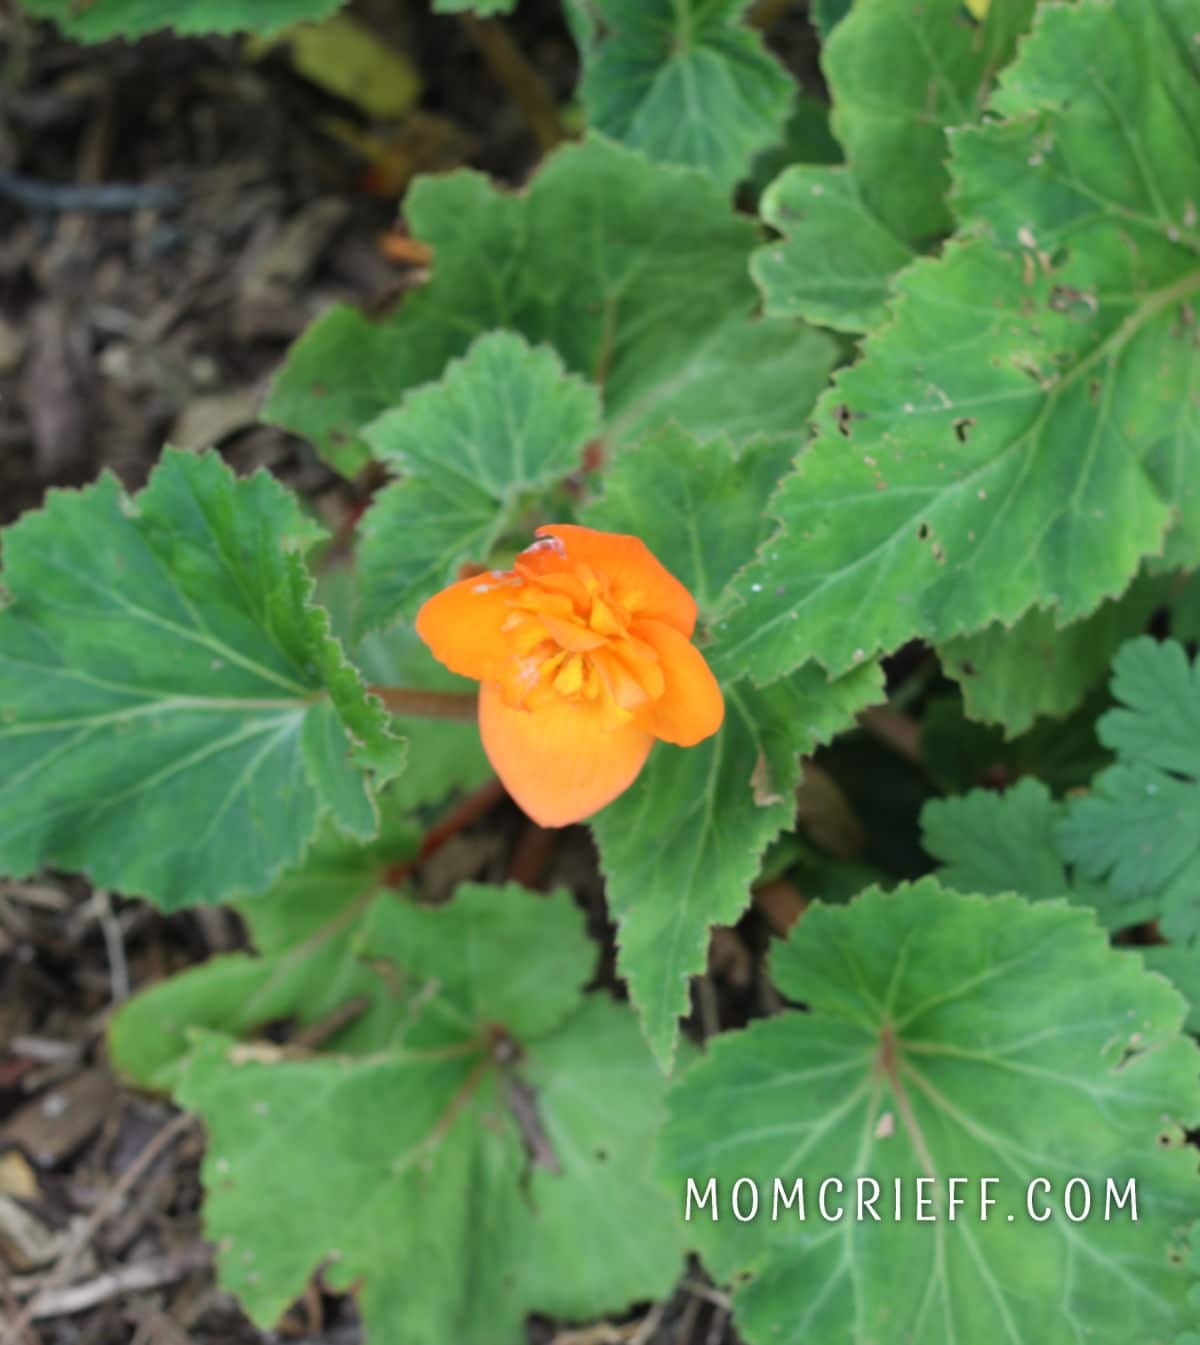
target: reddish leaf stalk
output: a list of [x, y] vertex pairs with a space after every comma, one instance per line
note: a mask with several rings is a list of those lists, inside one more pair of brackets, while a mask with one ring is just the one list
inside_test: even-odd
[[457, 720], [474, 721], [477, 716], [477, 695], [473, 692], [451, 692], [372, 685], [368, 691], [379, 698], [389, 710], [396, 714]]

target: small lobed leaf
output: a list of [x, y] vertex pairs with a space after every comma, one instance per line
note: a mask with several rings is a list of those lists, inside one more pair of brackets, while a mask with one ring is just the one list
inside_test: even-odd
[[[918, 634], [939, 642], [999, 622], [1010, 623], [1035, 604], [1050, 608], [1065, 627], [1126, 588], [1143, 559], [1166, 550], [1169, 564], [1189, 565], [1193, 484], [1197, 452], [1191, 299], [1200, 289], [1200, 241], [1186, 226], [1187, 200], [1200, 199], [1200, 170], [1185, 146], [1200, 115], [1200, 90], [1191, 71], [1178, 3], [1153, 7], [1118, 1], [1045, 7], [995, 100], [1007, 119], [955, 133], [955, 174], [973, 234], [948, 246], [938, 261], [917, 261], [896, 280], [892, 322], [867, 339], [861, 363], [843, 374], [816, 409], [820, 433], [772, 502], [785, 530], [736, 586], [742, 605], [730, 611], [725, 673], [745, 672], [764, 682], [814, 656], [834, 674]], [[1133, 32], [1172, 97], [1143, 100], [1124, 53]], [[1098, 145], [1123, 144], [1119, 183]], [[835, 31], [835, 40], [855, 22], [859, 9]]]
[[432, 279], [379, 324], [348, 308], [336, 308], [312, 326], [294, 346], [268, 400], [266, 418], [313, 439], [323, 457], [347, 474], [359, 470], [371, 457], [361, 437], [364, 426], [394, 405], [406, 390], [441, 378], [447, 361], [463, 354], [476, 337], [497, 327], [520, 333], [530, 344], [554, 346], [567, 369], [599, 384], [604, 396], [604, 445], [613, 452], [674, 420], [699, 436], [779, 434], [801, 441], [806, 418], [836, 355], [829, 338], [793, 320], [756, 318], [757, 296], [745, 266], [758, 236], [754, 224], [732, 212], [723, 192], [696, 170], [666, 167], [594, 134], [547, 157], [523, 196], [498, 191], [484, 176], [467, 171], [416, 180], [405, 200], [409, 229], [433, 249]]
[[401, 769], [404, 747], [331, 636], [325, 612], [313, 605], [302, 553], [318, 534], [286, 490], [263, 472], [240, 482], [217, 456], [167, 452], [142, 493], [130, 501], [111, 476], [80, 492], [52, 492], [44, 510], [26, 517], [6, 533], [4, 581], [11, 597], [0, 622], [0, 870], [21, 875], [48, 864], [84, 871], [99, 885], [150, 897], [167, 910], [262, 889], [305, 852], [322, 813], [329, 810], [341, 829], [364, 840], [374, 834], [379, 820], [366, 767], [381, 783]]
[[[731, 1301], [739, 1332], [751, 1345], [912, 1339], [935, 1344], [1010, 1345], [1015, 1340], [1170, 1341], [1193, 1320], [1185, 1240], [1200, 1198], [1196, 1166], [1183, 1132], [1200, 1114], [1196, 1045], [1181, 1034], [1182, 1001], [1163, 979], [1144, 973], [1137, 958], [1112, 950], [1088, 913], [1054, 901], [1031, 905], [1017, 897], [959, 896], [928, 880], [887, 894], [869, 889], [845, 907], [812, 906], [771, 960], [780, 993], [809, 1007], [809, 1013], [787, 1012], [711, 1042], [707, 1056], [672, 1087], [660, 1167], [682, 1209], [689, 1177], [700, 1191], [714, 1178], [721, 1219], [694, 1208], [690, 1228], [717, 1279], [737, 1278]], [[1076, 1223], [1064, 1216], [1066, 1183], [1079, 1177], [1092, 1195], [1091, 1217]], [[731, 1216], [733, 1184], [747, 1180], [761, 1195], [757, 1215], [742, 1223]], [[806, 1179], [805, 1219], [772, 1201], [776, 1179], [788, 1195], [798, 1178]], [[859, 1178], [877, 1181], [877, 1221], [854, 1217]], [[818, 1177], [844, 1183], [826, 1194], [843, 1218], [824, 1223], [816, 1209]], [[1054, 1212], [1044, 1224], [1029, 1217], [1028, 1185], [1039, 1176], [1050, 1184], [1033, 1195]], [[1119, 1196], [1136, 1183], [1137, 1221], [1108, 1201], [1109, 1180]], [[988, 1193], [997, 1204], [980, 1217], [981, 1177], [998, 1178]], [[928, 1178], [925, 1221], [917, 1220], [917, 1178]], [[965, 1179], [953, 1192], [966, 1203], [949, 1218], [950, 1177]], [[896, 1181], [901, 1184], [901, 1218], [893, 1217]]]
[[581, 50], [584, 68], [580, 91], [589, 125], [661, 162], [698, 167], [728, 190], [747, 175], [754, 155], [778, 141], [794, 101], [794, 82], [764, 46], [760, 36], [741, 22], [751, 0], [568, 0], [568, 15]]
[[346, 0], [176, 0], [168, 6], [157, 0], [100, 0], [96, 3], [82, 3], [78, 0], [22, 0], [23, 7], [36, 17], [54, 20], [69, 36], [84, 41], [100, 41], [115, 37], [136, 38], [154, 30], [169, 27], [181, 35], [250, 31], [269, 35], [298, 22], [325, 18], [340, 9]]
[[921, 814], [922, 842], [926, 851], [942, 864], [937, 877], [945, 885], [960, 891], [993, 894], [1015, 892], [1033, 901], [1065, 896], [1077, 904], [1093, 907], [1105, 928], [1118, 929], [1154, 916], [1154, 902], [1129, 903], [1101, 883], [1088, 882], [1070, 874], [1055, 840], [1056, 829], [1066, 814], [1066, 804], [1053, 798], [1043, 782], [1026, 777], [1002, 793], [977, 789], [963, 795], [926, 802]]
[[[938, 880], [959, 890], [989, 894], [1014, 892], [1033, 900], [1066, 896], [1072, 903], [1094, 909], [1101, 924], [1112, 932], [1158, 918], [1165, 906], [1162, 892], [1131, 898], [1108, 883], [1070, 871], [1058, 838], [1069, 813], [1069, 803], [1052, 799], [1042, 782], [1026, 777], [1003, 793], [978, 789], [959, 797], [928, 801], [921, 813], [922, 841], [927, 852], [942, 863]], [[1179, 941], [1130, 948], [1144, 957], [1147, 966], [1162, 973], [1183, 993], [1189, 1004], [1189, 1031], [1200, 1013], [1200, 943], [1188, 928], [1172, 931]]]
[[1102, 743], [1117, 754], [1117, 763], [1098, 775], [1089, 796], [1072, 800], [1056, 834], [1062, 853], [1088, 877], [1105, 880], [1125, 899], [1152, 896], [1162, 905], [1164, 931], [1173, 939], [1200, 934], [1200, 905], [1196, 898], [1200, 876], [1200, 667], [1190, 665], [1184, 647], [1173, 640], [1160, 643], [1144, 636], [1124, 645], [1114, 661], [1112, 691], [1120, 706], [1102, 717], [1096, 729]]
[[532, 348], [515, 333], [495, 332], [478, 339], [461, 360], [451, 362], [442, 382], [409, 392], [400, 405], [365, 427], [364, 438], [373, 451], [400, 479], [376, 494], [361, 527], [359, 621], [368, 628], [389, 626], [400, 614], [411, 616], [419, 603], [456, 577], [457, 565], [464, 560], [485, 561], [500, 536], [517, 522], [518, 511], [531, 497], [581, 468], [584, 448], [600, 431], [600, 401], [595, 389], [575, 375], [567, 375], [557, 354], [550, 347]]

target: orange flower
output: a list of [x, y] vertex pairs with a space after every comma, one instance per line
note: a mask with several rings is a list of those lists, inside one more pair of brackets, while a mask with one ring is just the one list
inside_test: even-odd
[[638, 538], [571, 525], [548, 525], [537, 529], [539, 540], [517, 557], [514, 568], [460, 580], [427, 601], [418, 614], [415, 628], [437, 658], [454, 672], [480, 681], [479, 718], [484, 749], [507, 790], [528, 815], [543, 826], [563, 826], [590, 816], [623, 792], [637, 777], [656, 738], [687, 747], [715, 734], [725, 715], [722, 694], [704, 659], [690, 641], [697, 617], [695, 600]]

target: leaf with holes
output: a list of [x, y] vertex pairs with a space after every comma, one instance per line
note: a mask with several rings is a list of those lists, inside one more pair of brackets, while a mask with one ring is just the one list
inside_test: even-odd
[[[1185, 224], [1200, 197], [1200, 161], [1186, 149], [1200, 116], [1200, 87], [1189, 64], [1183, 0], [1146, 7], [1134, 0], [1089, 3], [1045, 7], [995, 97], [1001, 120], [955, 133], [958, 201], [973, 234], [948, 246], [939, 260], [919, 260], [897, 278], [893, 321], [866, 339], [862, 361], [841, 376], [816, 409], [820, 434], [772, 501], [784, 531], [736, 584], [741, 605], [729, 611], [724, 670], [768, 681], [810, 657], [835, 673], [918, 635], [940, 642], [1042, 606], [1064, 627], [1126, 588], [1142, 559], [1167, 549], [1172, 564], [1188, 565], [1200, 472], [1196, 339], [1192, 303], [1200, 291], [1200, 236]], [[1149, 98], [1138, 74], [1149, 62], [1166, 92]], [[1132, 42], [1146, 60], [1126, 60]]]
[[396, 404], [407, 389], [441, 378], [447, 361], [463, 354], [477, 336], [498, 327], [521, 333], [530, 343], [553, 345], [567, 368], [600, 384], [604, 398], [603, 445], [611, 452], [674, 420], [693, 433], [747, 438], [759, 433], [791, 435], [797, 445], [804, 439], [807, 415], [832, 366], [835, 350], [827, 337], [793, 320], [756, 318], [757, 296], [746, 263], [759, 235], [753, 223], [733, 212], [721, 191], [697, 171], [652, 164], [639, 154], [593, 135], [582, 144], [563, 147], [545, 161], [523, 196], [499, 192], [481, 175], [465, 171], [416, 181], [404, 201], [411, 232], [434, 249], [432, 279], [379, 324], [339, 307], [313, 325], [293, 348], [266, 407], [266, 418], [311, 438], [325, 458], [346, 474], [359, 470], [371, 457], [360, 435], [365, 425]]
[[302, 553], [320, 535], [285, 489], [263, 472], [240, 482], [217, 456], [167, 452], [142, 493], [131, 501], [110, 476], [81, 492], [59, 492], [5, 534], [3, 578], [12, 598], [0, 616], [0, 871], [21, 875], [48, 864], [87, 872], [97, 884], [149, 897], [167, 910], [263, 889], [306, 850], [321, 815], [329, 811], [342, 831], [364, 840], [374, 835], [379, 817], [365, 766], [382, 781], [399, 771], [404, 753], [381, 707], [367, 696], [311, 595]]
[[764, 46], [760, 36], [741, 22], [751, 0], [568, 0], [567, 13], [583, 59], [582, 97], [589, 125], [661, 162], [699, 168], [728, 190], [746, 176], [755, 154], [779, 142], [794, 99], [794, 82]]
[[1200, 936], [1200, 713], [1200, 663], [1189, 665], [1185, 647], [1171, 640], [1160, 644], [1145, 636], [1123, 646], [1113, 663], [1112, 693], [1119, 706], [1101, 718], [1096, 729], [1101, 742], [1116, 753], [1118, 762], [1097, 776], [1089, 796], [1072, 800], [1056, 834], [1063, 854], [1090, 878], [1103, 879], [1127, 901], [1152, 896], [1161, 904], [1164, 931], [1172, 940]]
[[250, 31], [267, 35], [299, 22], [323, 19], [341, 8], [346, 0], [174, 0], [169, 6], [161, 0], [99, 0], [98, 4], [77, 0], [21, 0], [22, 6], [37, 18], [53, 19], [70, 37], [89, 42], [102, 41], [115, 37], [136, 38], [154, 30], [168, 27], [181, 35]]
[[381, 462], [402, 478], [376, 494], [361, 527], [359, 619], [368, 628], [386, 626], [402, 614], [410, 617], [423, 600], [455, 578], [460, 561], [486, 562], [496, 542], [538, 495], [581, 468], [585, 446], [600, 430], [600, 405], [596, 390], [577, 376], [567, 375], [554, 350], [531, 347], [515, 333], [498, 332], [479, 338], [462, 359], [451, 363], [442, 382], [418, 389], [367, 427], [363, 436]]
[[[359, 1285], [360, 1307], [370, 1339], [394, 1345], [429, 1345], [448, 1340], [493, 1345], [520, 1341], [528, 1311], [581, 1318], [666, 1293], [682, 1267], [682, 1234], [670, 1202], [649, 1177], [649, 1150], [661, 1120], [663, 1084], [627, 1010], [600, 996], [581, 996], [594, 957], [579, 912], [565, 892], [541, 898], [511, 887], [464, 887], [449, 906], [425, 909], [394, 901], [377, 903], [359, 952], [373, 966], [390, 965], [389, 980], [413, 989], [408, 1032], [368, 1055], [304, 1058], [202, 1032], [176, 1077], [179, 1101], [203, 1115], [208, 1131], [206, 1229], [219, 1244], [220, 1277], [264, 1327], [276, 1321], [319, 1265], [335, 1291]], [[587, 1255], [579, 1255], [580, 1227], [587, 1229]]]
[[[704, 969], [710, 925], [733, 923], [744, 909], [765, 848], [794, 819], [800, 757], [850, 724], [858, 711], [883, 696], [880, 669], [873, 664], [833, 684], [814, 666], [762, 692], [746, 684], [725, 687], [726, 721], [716, 736], [688, 750], [658, 744], [639, 780], [593, 820], [610, 906], [618, 922], [619, 965], [658, 1061], [668, 1069], [674, 1057], [678, 1018], [687, 1011], [689, 978]], [[609, 530], [636, 532], [696, 597], [702, 622], [710, 622], [729, 580], [764, 536], [763, 505], [776, 479], [787, 446], [764, 440], [736, 450], [726, 441], [700, 442], [673, 427], [621, 455], [605, 474], [605, 493], [585, 510], [586, 523]], [[706, 655], [720, 647], [721, 631], [710, 626]]]
[[[1200, 1207], [1200, 1179], [1183, 1131], [1200, 1117], [1200, 1054], [1181, 1030], [1183, 1003], [1163, 979], [1145, 974], [1136, 957], [1113, 950], [1089, 913], [1060, 903], [956, 895], [926, 880], [886, 895], [872, 888], [845, 907], [813, 906], [771, 958], [780, 993], [807, 1005], [711, 1042], [707, 1056], [673, 1087], [660, 1165], [682, 1209], [690, 1178], [700, 1193], [713, 1178], [720, 1218], [692, 1203], [691, 1231], [716, 1279], [740, 1278], [731, 1298], [736, 1323], [749, 1345], [919, 1340], [930, 1345], [997, 1345], [1068, 1338], [1111, 1345], [1137, 1340], [1165, 1345], [1193, 1320], [1185, 1239]], [[804, 1212], [775, 1203], [776, 1181], [792, 1197], [797, 1179], [804, 1180]], [[747, 1215], [756, 1189], [758, 1216], [739, 1223], [730, 1205]], [[823, 1194], [831, 1222], [820, 1217], [819, 1186], [834, 1178]], [[1128, 1203], [1130, 1181], [1136, 1190], [1137, 1221]], [[1073, 1223], [1083, 1206], [1091, 1198], [1090, 1218]]]

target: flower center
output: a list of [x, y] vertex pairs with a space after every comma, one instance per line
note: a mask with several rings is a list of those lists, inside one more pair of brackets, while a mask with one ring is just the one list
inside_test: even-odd
[[[497, 679], [509, 705], [535, 710], [556, 699], [591, 703], [618, 723], [630, 720], [639, 709], [662, 696], [665, 682], [656, 651], [635, 634], [636, 615], [641, 603], [638, 593], [615, 594], [609, 581], [581, 562], [571, 562], [559, 551], [530, 549], [536, 553], [528, 560], [517, 558], [508, 612], [501, 629], [506, 641], [506, 657], [497, 669]], [[561, 557], [561, 567], [546, 564]]]

